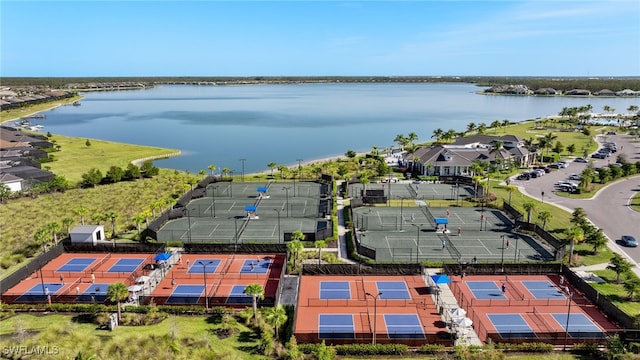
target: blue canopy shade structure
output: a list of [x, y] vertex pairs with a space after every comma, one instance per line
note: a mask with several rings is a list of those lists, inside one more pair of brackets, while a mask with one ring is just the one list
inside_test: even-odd
[[256, 212], [257, 210], [257, 206], [253, 205], [249, 205], [245, 206], [245, 211], [250, 212]]
[[169, 259], [172, 255], [171, 253], [160, 253], [156, 255], [154, 259], [157, 261], [165, 261]]
[[257, 191], [261, 193], [265, 193], [269, 190], [268, 189], [267, 187], [259, 187], [258, 186]]
[[437, 225], [441, 225], [448, 224], [448, 219], [446, 218], [436, 218], [434, 219], [436, 224]]
[[451, 281], [450, 278], [446, 275], [442, 274], [439, 274], [435, 275], [431, 275], [431, 279], [433, 280], [436, 285], [444, 284], [448, 284], [452, 282]]

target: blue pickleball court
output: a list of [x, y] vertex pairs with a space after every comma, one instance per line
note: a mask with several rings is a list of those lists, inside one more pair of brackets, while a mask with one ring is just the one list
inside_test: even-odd
[[266, 274], [268, 272], [270, 264], [270, 259], [261, 259], [260, 261], [252, 260], [244, 260], [240, 273]]
[[124, 259], [120, 259], [113, 265], [109, 268], [107, 272], [111, 272], [112, 273], [116, 272], [121, 273], [129, 273], [133, 272], [144, 262], [145, 258], [126, 258]]
[[321, 281], [319, 290], [320, 294], [320, 299], [351, 299], [350, 289], [350, 285], [348, 281]]
[[319, 339], [354, 339], [355, 335], [354, 322], [352, 314], [319, 314]]
[[534, 332], [525, 320], [520, 314], [486, 314], [501, 337], [506, 339], [511, 338], [516, 339], [535, 338], [537, 337]]
[[506, 299], [499, 286], [495, 282], [491, 281], [465, 281], [466, 284], [473, 294], [476, 299]]
[[229, 296], [226, 301], [227, 304], [250, 304], [254, 301], [252, 297], [244, 293], [246, 285], [233, 285]]
[[384, 317], [388, 335], [390, 339], [424, 339], [425, 335], [420, 320], [416, 314], [385, 314]]
[[543, 280], [541, 281], [523, 281], [521, 282], [533, 296], [537, 299], [564, 299], [566, 298], [565, 294], [552, 283], [548, 281]]
[[19, 302], [42, 302], [47, 301], [46, 290], [48, 289], [49, 294], [52, 296], [61, 288], [64, 286], [62, 283], [45, 283], [35, 285], [21, 296], [14, 301]]
[[198, 259], [193, 262], [187, 272], [190, 274], [204, 274], [206, 269], [206, 274], [211, 274], [215, 273], [221, 261], [220, 259]]
[[377, 288], [379, 293], [381, 293], [380, 299], [400, 299], [407, 300], [411, 298], [406, 282], [402, 281], [376, 281]]
[[[88, 288], [80, 295], [75, 299], [75, 302], [98, 302], [102, 303], [102, 302], [106, 301], [106, 296], [108, 288], [110, 284], [93, 284]], [[71, 291], [75, 291], [73, 288]]]
[[166, 304], [196, 304], [202, 295], [204, 291], [205, 287], [202, 285], [177, 285], [168, 299], [167, 298]]
[[[578, 313], [571, 313], [569, 316], [568, 333], [574, 338], [605, 338], [606, 336], [596, 324], [584, 314]], [[560, 324], [565, 331], [567, 331], [567, 313], [552, 313], [553, 318]]]
[[61, 272], [84, 272], [97, 258], [75, 258], [68, 261], [63, 266], [59, 267], [56, 271]]

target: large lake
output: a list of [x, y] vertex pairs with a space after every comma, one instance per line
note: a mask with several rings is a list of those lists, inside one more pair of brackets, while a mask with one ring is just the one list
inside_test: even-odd
[[268, 170], [267, 164], [272, 161], [278, 164], [291, 165], [316, 159], [343, 155], [347, 150], [368, 151], [375, 145], [381, 148], [391, 146], [396, 135], [415, 131], [421, 141], [430, 140], [435, 128], [462, 130], [471, 122], [489, 124], [495, 120], [522, 121], [559, 113], [565, 107], [592, 105], [595, 112], [602, 112], [605, 104], [623, 113], [631, 105], [640, 105], [639, 98], [575, 98], [516, 96], [488, 96], [475, 94], [482, 89], [471, 84], [322, 84], [223, 86], [164, 86], [143, 90], [83, 93], [82, 106], [63, 106], [47, 112], [47, 118], [41, 122], [46, 131], [71, 136], [180, 149], [182, 156], [155, 162], [161, 167], [198, 172], [213, 163], [220, 168], [228, 167], [239, 174], [243, 158], [245, 173]]

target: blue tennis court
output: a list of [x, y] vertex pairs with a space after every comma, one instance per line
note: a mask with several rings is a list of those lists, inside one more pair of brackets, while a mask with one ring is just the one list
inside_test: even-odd
[[548, 281], [522, 281], [522, 283], [533, 296], [537, 299], [561, 299], [566, 298], [565, 294], [561, 291], [552, 283]]
[[205, 288], [203, 285], [177, 285], [176, 287], [166, 302], [168, 304], [195, 304], [197, 303]]
[[82, 272], [92, 263], [97, 259], [95, 258], [75, 258], [70, 260], [62, 266], [55, 271], [62, 272]]
[[253, 260], [245, 260], [242, 267], [240, 272], [243, 273], [265, 274], [268, 272], [270, 264], [270, 259], [263, 259], [259, 261]]
[[[602, 338], [606, 337], [602, 330], [585, 315], [580, 313], [570, 313], [568, 331], [573, 338]], [[561, 325], [563, 329], [567, 330], [567, 313], [554, 313], [550, 315]]]
[[503, 294], [501, 290], [495, 282], [491, 281], [467, 281], [466, 284], [473, 294], [476, 299], [506, 299], [505, 295]]
[[74, 300], [77, 302], [98, 302], [102, 303], [106, 300], [106, 296], [109, 284], [93, 284], [88, 288], [80, 295]]
[[355, 333], [353, 315], [349, 314], [319, 314], [319, 339], [355, 339]]
[[385, 314], [384, 317], [388, 335], [390, 339], [424, 339], [425, 337], [422, 326], [418, 317], [416, 314]]
[[108, 272], [117, 272], [130, 273], [136, 270], [145, 259], [143, 258], [127, 258], [123, 259], [119, 259], [114, 265], [109, 268]]
[[320, 281], [320, 299], [351, 299], [350, 288], [349, 282], [345, 281]]
[[520, 314], [486, 314], [494, 327], [502, 338], [536, 338], [536, 335], [524, 319]]
[[226, 301], [227, 304], [250, 304], [254, 301], [252, 297], [244, 293], [245, 289], [246, 289], [246, 285], [233, 285], [231, 292], [229, 296]]
[[64, 286], [62, 283], [45, 283], [35, 285], [24, 294], [16, 299], [16, 302], [42, 302], [47, 300], [46, 291], [48, 289], [50, 295], [54, 295], [58, 290]]
[[191, 274], [195, 273], [200, 274], [204, 274], [206, 269], [206, 273], [211, 274], [215, 273], [221, 261], [220, 259], [197, 259], [190, 267], [187, 272]]
[[378, 292], [382, 294], [380, 295], [380, 299], [411, 299], [406, 283], [403, 281], [376, 281]]

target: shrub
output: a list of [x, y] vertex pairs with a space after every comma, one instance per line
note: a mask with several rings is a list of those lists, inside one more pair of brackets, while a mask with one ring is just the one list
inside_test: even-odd
[[441, 344], [424, 344], [417, 350], [419, 353], [428, 354], [434, 354], [445, 351], [445, 346]]
[[408, 346], [403, 344], [347, 344], [343, 345], [339, 345], [335, 346], [336, 353], [339, 355], [352, 355], [356, 356], [375, 355], [402, 355], [408, 353]]

